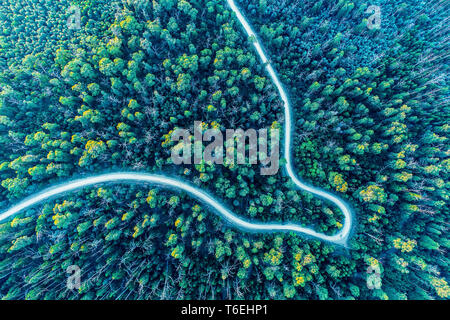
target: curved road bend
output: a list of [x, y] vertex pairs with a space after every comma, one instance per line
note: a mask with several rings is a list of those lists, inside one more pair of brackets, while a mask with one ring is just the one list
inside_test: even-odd
[[0, 214], [0, 222], [27, 208], [53, 197], [86, 187], [104, 183], [118, 182], [149, 183], [180, 189], [214, 208], [219, 215], [237, 227], [252, 232], [293, 232], [313, 237], [322, 240], [345, 246], [350, 233], [353, 214], [348, 204], [330, 192], [321, 189], [304, 183], [298, 178], [294, 172], [291, 154], [291, 143], [292, 121], [291, 106], [286, 93], [283, 88], [256, 35], [247, 21], [238, 8], [233, 0], [227, 0], [228, 4], [239, 20], [249, 37], [253, 36], [256, 40], [253, 44], [262, 62], [266, 65], [266, 69], [276, 87], [283, 101], [286, 121], [285, 128], [285, 137], [284, 152], [286, 160], [286, 172], [298, 188], [330, 201], [340, 209], [344, 215], [344, 221], [342, 229], [334, 235], [327, 235], [299, 225], [291, 223], [282, 224], [274, 223], [263, 223], [247, 220], [235, 214], [228, 209], [206, 192], [181, 180], [162, 175], [126, 172], [119, 172], [100, 175], [66, 182], [44, 190], [13, 206], [6, 211]]
[[337, 206], [342, 212], [344, 216], [344, 221], [342, 229], [334, 236], [337, 236], [335, 243], [345, 244], [351, 230], [352, 219], [353, 213], [349, 205], [343, 200], [330, 192], [324, 190], [304, 183], [297, 176], [293, 167], [292, 155], [291, 150], [292, 144], [291, 140], [292, 126], [293, 119], [291, 105], [286, 93], [272, 65], [267, 57], [261, 44], [256, 34], [233, 0], [227, 0], [228, 4], [239, 20], [248, 36], [256, 39], [253, 44], [263, 64], [266, 64], [266, 70], [270, 76], [275, 85], [284, 104], [284, 109], [286, 122], [284, 131], [285, 133], [284, 154], [286, 161], [286, 173], [300, 189], [311, 193], [320, 197], [328, 200]]

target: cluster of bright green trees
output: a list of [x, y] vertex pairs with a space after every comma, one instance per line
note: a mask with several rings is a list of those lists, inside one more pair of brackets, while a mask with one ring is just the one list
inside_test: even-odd
[[[100, 186], [64, 196], [27, 211], [0, 226], [0, 297], [7, 299], [82, 298], [86, 299], [281, 298], [381, 298], [449, 298], [447, 221], [448, 215], [448, 108], [444, 99], [447, 93], [444, 37], [439, 32], [441, 6], [421, 8], [417, 1], [381, 3], [386, 17], [380, 30], [365, 29], [367, 4], [363, 1], [308, 1], [279, 5], [274, 1], [255, 0], [241, 5], [270, 54], [273, 63], [290, 94], [296, 118], [294, 156], [300, 177], [340, 194], [356, 207], [357, 228], [348, 250], [290, 234], [246, 234], [227, 225], [208, 209], [184, 194], [151, 186]], [[203, 120], [205, 128], [258, 128], [284, 126], [282, 102], [225, 0], [93, 1], [29, 2], [9, 0], [1, 4], [0, 61], [0, 207], [6, 208], [31, 193], [62, 179], [112, 170], [163, 172], [178, 176], [214, 194], [236, 213], [258, 220], [294, 220], [330, 234], [342, 228], [342, 218], [337, 208], [295, 189], [283, 172], [271, 177], [261, 176], [256, 165], [223, 166], [213, 165], [174, 166], [170, 161], [171, 133], [176, 128], [191, 128], [195, 120]], [[81, 267], [82, 285], [78, 292], [66, 288], [66, 268], [72, 264]], [[366, 285], [368, 266], [382, 265], [382, 288], [371, 290]], [[67, 29], [68, 7], [76, 4], [81, 10], [81, 30]]]

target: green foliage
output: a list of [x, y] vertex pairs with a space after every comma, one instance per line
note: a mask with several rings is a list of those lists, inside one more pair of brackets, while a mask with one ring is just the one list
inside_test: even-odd
[[[89, 188], [23, 212], [0, 225], [0, 298], [5, 299], [303, 299], [448, 299], [448, 248], [449, 182], [448, 137], [449, 129], [448, 88], [445, 35], [442, 25], [442, 2], [431, 7], [422, 2], [381, 1], [383, 21], [381, 30], [368, 30], [364, 1], [298, 1], [252, 0], [238, 3], [258, 34], [292, 101], [295, 129], [292, 158], [298, 175], [308, 182], [333, 190], [354, 206], [358, 224], [346, 253], [328, 244], [290, 234], [250, 234], [235, 230], [187, 195], [157, 187], [120, 185]], [[205, 128], [282, 128], [284, 124], [283, 102], [250, 43], [224, 1], [173, 0], [137, 1], [76, 0], [44, 1], [3, 0], [0, 6], [0, 207], [4, 208], [60, 180], [112, 169], [172, 173], [212, 193], [234, 212], [258, 221], [294, 221], [332, 235], [342, 227], [342, 214], [327, 202], [295, 189], [283, 172], [268, 178], [258, 175], [258, 165], [197, 165], [175, 166], [170, 162], [171, 134], [177, 128], [190, 128], [194, 119], [202, 120]], [[82, 271], [82, 287], [77, 291], [65, 290], [67, 266], [78, 265]], [[366, 269], [382, 261], [381, 289], [369, 290], [366, 281]], [[73, 3], [81, 8], [81, 30], [67, 29], [67, 8]]]

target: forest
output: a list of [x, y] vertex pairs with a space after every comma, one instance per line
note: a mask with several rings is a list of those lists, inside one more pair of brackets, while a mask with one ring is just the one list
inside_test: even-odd
[[[105, 184], [65, 194], [23, 211], [0, 224], [0, 299], [30, 299], [352, 299], [407, 300], [450, 299], [449, 235], [450, 155], [448, 136], [450, 132], [448, 18], [450, 3], [444, 0], [429, 2], [414, 0], [236, 0], [260, 39], [294, 106], [293, 157], [296, 171], [303, 180], [335, 193], [352, 205], [355, 213], [354, 229], [347, 248], [293, 233], [249, 233], [235, 228], [219, 217], [205, 204], [178, 190], [147, 184]], [[260, 221], [293, 221], [331, 236], [343, 227], [342, 213], [330, 203], [298, 189], [282, 169], [272, 176], [260, 175], [261, 164], [219, 165], [208, 163], [177, 165], [171, 160], [172, 134], [177, 128], [192, 128], [195, 121], [202, 121], [203, 128], [283, 128], [286, 122], [281, 98], [248, 38], [225, 0], [1, 0], [0, 11], [0, 212], [53, 184], [95, 174], [117, 171], [163, 173], [178, 177], [211, 194], [240, 216]], [[67, 287], [67, 270], [72, 266], [80, 267], [81, 285], [76, 289]], [[381, 26], [370, 28], [372, 5], [381, 8]], [[68, 8], [78, 8], [80, 15], [79, 27], [67, 27], [76, 11]]]

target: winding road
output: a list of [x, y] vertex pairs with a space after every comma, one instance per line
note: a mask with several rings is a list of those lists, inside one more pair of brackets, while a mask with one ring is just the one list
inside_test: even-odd
[[330, 192], [304, 183], [295, 174], [291, 153], [292, 139], [292, 124], [293, 120], [291, 106], [288, 98], [277, 75], [265, 53], [255, 33], [233, 0], [227, 0], [228, 4], [237, 17], [248, 36], [256, 39], [253, 44], [260, 58], [277, 89], [284, 104], [285, 120], [285, 132], [284, 155], [286, 160], [285, 169], [287, 174], [299, 189], [309, 192], [334, 204], [340, 209], [344, 216], [342, 229], [334, 235], [327, 235], [293, 223], [263, 223], [245, 219], [232, 212], [206, 192], [185, 182], [180, 179], [161, 175], [131, 172], [118, 172], [93, 176], [63, 183], [44, 190], [13, 206], [6, 211], [0, 214], [0, 222], [22, 211], [50, 198], [83, 188], [99, 184], [124, 182], [133, 183], [150, 183], [182, 190], [215, 209], [216, 213], [238, 228], [253, 232], [293, 232], [341, 245], [346, 246], [351, 230], [353, 213], [349, 205], [343, 200]]

